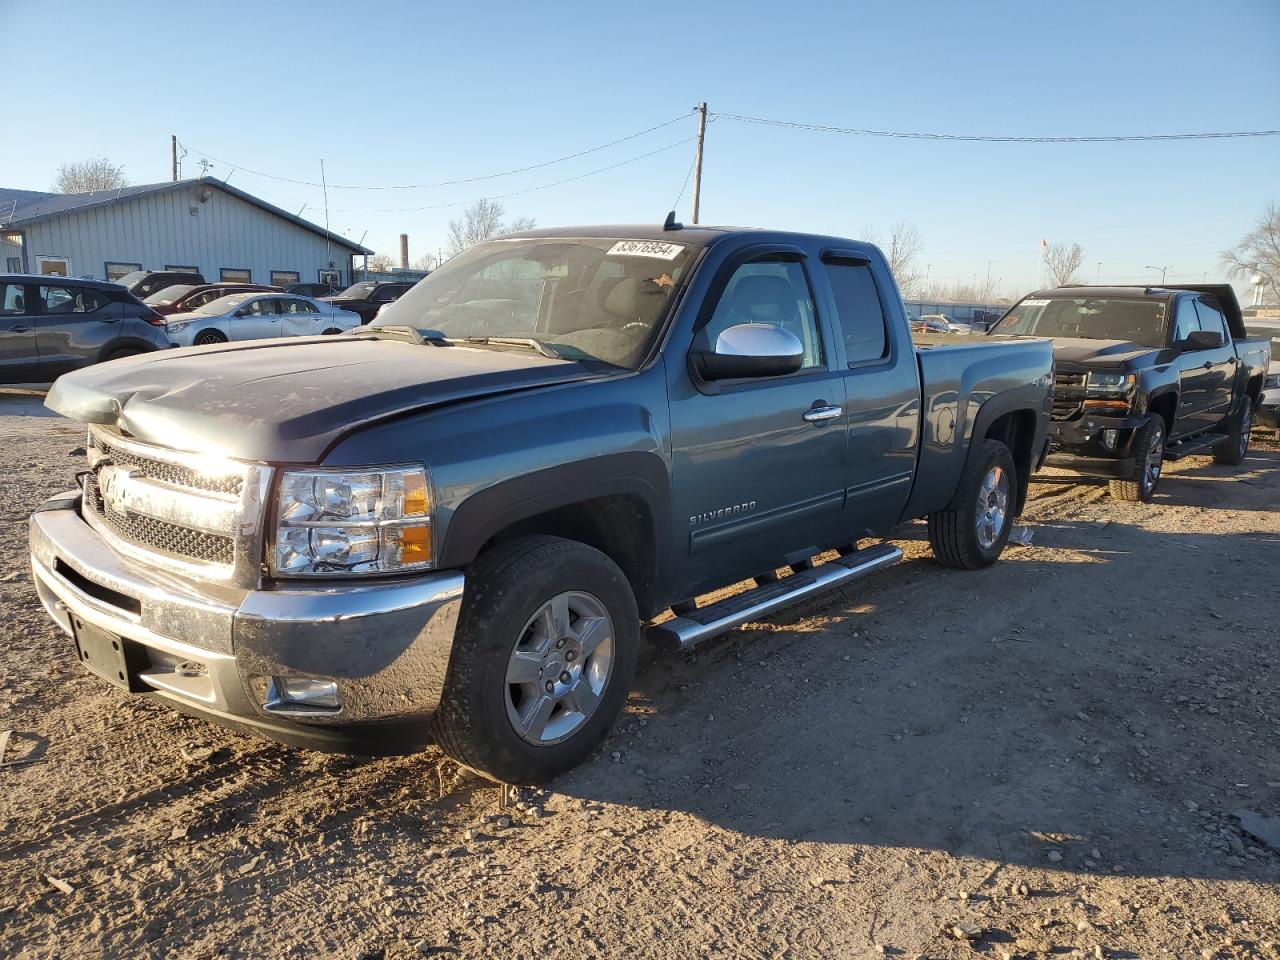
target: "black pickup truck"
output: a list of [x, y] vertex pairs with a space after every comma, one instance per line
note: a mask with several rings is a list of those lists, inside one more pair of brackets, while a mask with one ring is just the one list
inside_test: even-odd
[[1048, 463], [1085, 475], [1110, 479], [1111, 495], [1122, 500], [1150, 502], [1165, 462], [1208, 451], [1219, 464], [1240, 465], [1247, 452], [1255, 409], [1260, 400], [1269, 357], [1267, 340], [1247, 338], [1237, 298], [1229, 285], [1183, 285], [1163, 287], [1066, 287], [1035, 292], [1014, 305], [991, 331], [1003, 335], [1052, 338], [1055, 358], [1055, 389]]

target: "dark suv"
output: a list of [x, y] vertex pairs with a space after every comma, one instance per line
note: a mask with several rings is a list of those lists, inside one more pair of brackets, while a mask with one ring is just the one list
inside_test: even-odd
[[62, 374], [92, 363], [170, 347], [163, 318], [117, 284], [93, 280], [31, 275], [0, 275], [0, 382], [8, 384], [49, 383]]
[[197, 272], [168, 270], [162, 271], [154, 271], [138, 270], [120, 277], [116, 282], [139, 298], [143, 299], [167, 287], [180, 284], [202, 285], [206, 282], [203, 276]]
[[362, 324], [368, 324], [377, 314], [381, 307], [396, 300], [414, 286], [413, 282], [364, 281], [352, 285], [336, 296], [323, 298], [344, 310], [359, 314]]
[[313, 282], [300, 282], [287, 285], [284, 289], [286, 293], [316, 298], [331, 297], [336, 295], [340, 292], [338, 288], [327, 283]]

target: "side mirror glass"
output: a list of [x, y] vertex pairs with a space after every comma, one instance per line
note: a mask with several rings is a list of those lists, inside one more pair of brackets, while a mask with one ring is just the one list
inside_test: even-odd
[[1190, 332], [1184, 343], [1187, 350], [1195, 351], [1220, 348], [1225, 343], [1221, 332], [1197, 330]]
[[704, 343], [693, 351], [693, 359], [700, 375], [709, 380], [782, 376], [800, 371], [803, 363], [803, 346], [798, 338], [790, 331], [774, 325], [761, 323], [747, 323], [729, 327], [720, 333], [711, 349]]

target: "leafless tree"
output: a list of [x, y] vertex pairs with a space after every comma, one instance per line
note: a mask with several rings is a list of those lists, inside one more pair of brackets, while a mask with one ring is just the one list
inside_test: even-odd
[[99, 157], [59, 166], [52, 190], [61, 193], [79, 193], [119, 188], [128, 185], [123, 166], [116, 166], [105, 158]]
[[932, 283], [917, 296], [903, 298], [944, 303], [972, 303], [995, 304], [1006, 302], [1008, 298], [1001, 294], [998, 281], [989, 275], [985, 279], [980, 278], [975, 282]]
[[1084, 249], [1076, 242], [1069, 246], [1061, 241], [1047, 246], [1044, 253], [1044, 259], [1049, 279], [1055, 287], [1069, 286], [1078, 282], [1076, 275], [1084, 260]]
[[376, 254], [368, 258], [368, 268], [370, 272], [386, 273], [395, 271], [398, 267], [398, 262], [389, 255], [383, 254]]
[[448, 229], [447, 249], [451, 256], [460, 253], [473, 245], [500, 235], [530, 229], [536, 226], [536, 221], [530, 217], [521, 217], [504, 224], [506, 209], [499, 203], [482, 199], [467, 206], [464, 210], [463, 217], [449, 222]]
[[1268, 288], [1272, 299], [1280, 295], [1280, 206], [1273, 202], [1268, 205], [1263, 215], [1236, 248], [1221, 252], [1221, 260], [1229, 277], [1249, 279], [1256, 275], [1261, 278], [1262, 294], [1265, 298]]
[[866, 240], [881, 247], [886, 256], [901, 293], [905, 299], [912, 299], [918, 294], [923, 278], [917, 267], [917, 261], [923, 246], [923, 240], [917, 228], [911, 224], [899, 220], [891, 229], [887, 246], [880, 243], [879, 234], [874, 226], [865, 227], [862, 234]]

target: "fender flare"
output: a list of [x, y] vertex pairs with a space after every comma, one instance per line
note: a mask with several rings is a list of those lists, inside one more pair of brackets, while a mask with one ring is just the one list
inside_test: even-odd
[[611, 454], [585, 461], [550, 467], [496, 483], [467, 497], [452, 510], [440, 549], [439, 566], [445, 569], [462, 567], [474, 560], [485, 543], [503, 530], [519, 522], [555, 509], [609, 496], [634, 496], [644, 503], [651, 519], [655, 562], [668, 554], [670, 536], [666, 520], [672, 512], [667, 466], [657, 454], [636, 451]]
[[[969, 438], [969, 444], [961, 477], [978, 454], [979, 441], [984, 438], [994, 422], [1009, 413], [1025, 412], [1031, 414], [1036, 422], [1030, 448], [1030, 469], [1034, 471], [1037, 461], [1041, 458], [1048, 432], [1048, 416], [1044, 409], [1044, 388], [1031, 384], [1003, 392], [979, 406]], [[1029, 489], [1030, 475], [1019, 478], [1016, 515], [1020, 515]], [[947, 508], [954, 509], [959, 492], [958, 488]]]

